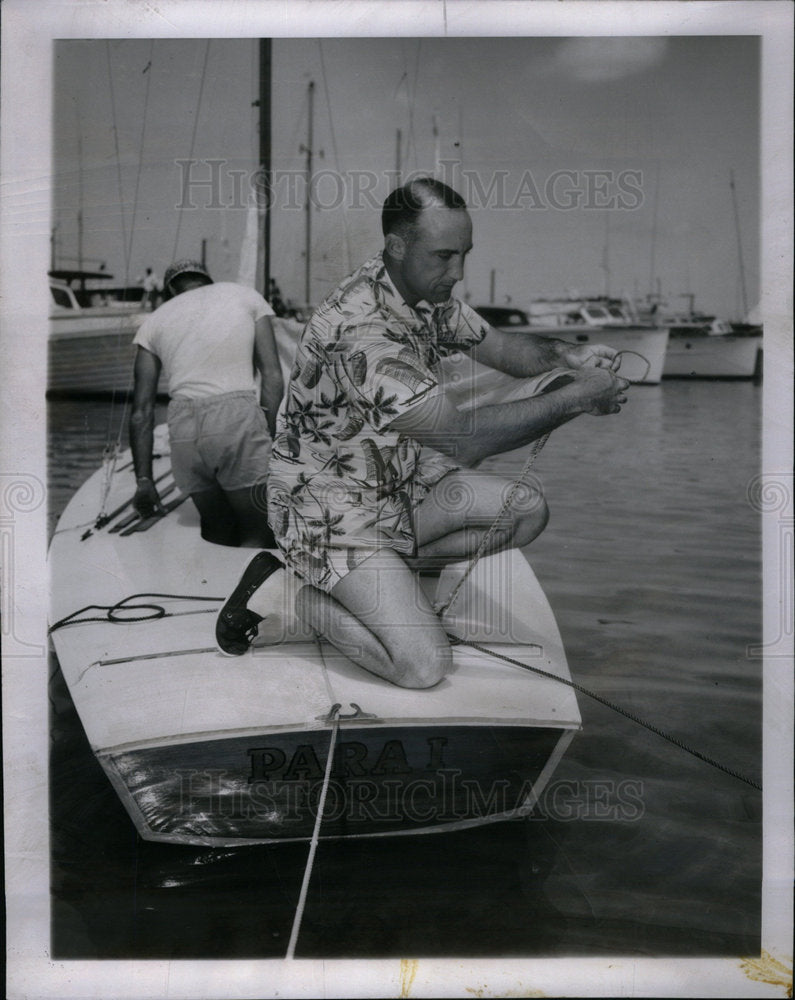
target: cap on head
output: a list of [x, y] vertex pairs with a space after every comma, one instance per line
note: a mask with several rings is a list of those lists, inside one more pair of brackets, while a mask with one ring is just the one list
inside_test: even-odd
[[203, 278], [207, 284], [212, 283], [212, 280], [208, 272], [202, 263], [191, 259], [184, 259], [171, 264], [165, 273], [163, 283], [165, 289], [171, 292], [170, 285], [177, 277], [190, 274]]

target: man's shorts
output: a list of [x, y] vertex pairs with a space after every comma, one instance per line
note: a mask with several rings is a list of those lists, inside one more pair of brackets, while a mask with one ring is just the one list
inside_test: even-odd
[[258, 403], [256, 395], [248, 390], [194, 399], [176, 397], [169, 402], [167, 414], [173, 477], [182, 493], [194, 494], [219, 487], [225, 491], [244, 489], [265, 481], [269, 467], [272, 443], [265, 415]]
[[[415, 555], [416, 542], [407, 546], [405, 537], [398, 541], [389, 537], [387, 531], [383, 531], [380, 538], [373, 531], [373, 508], [365, 507], [358, 510], [352, 504], [347, 514], [361, 514], [360, 520], [370, 523], [354, 542], [356, 530], [349, 534], [350, 543], [335, 539], [337, 544], [320, 545], [317, 537], [312, 537], [306, 532], [291, 531], [287, 537], [276, 532], [280, 521], [278, 506], [269, 501], [270, 523], [285, 562], [292, 571], [304, 581], [327, 593], [331, 593], [335, 585], [351, 572], [386, 549], [392, 549], [402, 555]], [[404, 486], [414, 510], [427, 497], [434, 485], [459, 468], [445, 458], [429, 480], [418, 476]], [[313, 494], [320, 500], [328, 500], [321, 485]], [[369, 541], [362, 538], [364, 534], [370, 535]], [[345, 493], [344, 489], [330, 492]]]

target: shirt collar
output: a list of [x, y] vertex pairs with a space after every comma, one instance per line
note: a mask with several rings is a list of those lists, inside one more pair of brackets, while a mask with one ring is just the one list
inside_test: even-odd
[[433, 304], [425, 300], [420, 300], [412, 307], [407, 304], [393, 282], [383, 259], [383, 250], [374, 259], [379, 267], [383, 268], [383, 281], [388, 287], [390, 298], [390, 308], [402, 318], [414, 322], [419, 318], [421, 321], [430, 322], [436, 311], [447, 307], [452, 300], [452, 296], [442, 303]]

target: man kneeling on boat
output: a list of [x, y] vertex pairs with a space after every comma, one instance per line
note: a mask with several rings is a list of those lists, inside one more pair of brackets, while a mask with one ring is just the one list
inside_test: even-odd
[[[319, 306], [304, 329], [278, 419], [268, 483], [269, 520], [287, 567], [304, 583], [294, 599], [296, 616], [361, 667], [398, 685], [413, 688], [431, 687], [443, 678], [452, 665], [451, 647], [442, 624], [420, 589], [416, 570], [471, 558], [497, 518], [485, 552], [528, 545], [545, 528], [548, 512], [542, 495], [534, 490], [510, 511], [502, 510], [512, 480], [476, 468], [484, 458], [529, 444], [579, 414], [618, 413], [629, 383], [614, 373], [618, 360], [612, 348], [499, 332], [451, 295], [472, 245], [472, 224], [464, 201], [454, 190], [432, 178], [419, 178], [390, 193], [383, 207], [384, 250], [349, 277]], [[218, 617], [215, 636], [222, 651], [244, 653], [284, 587], [283, 563], [267, 552], [255, 556]], [[536, 378], [536, 394], [510, 402], [476, 406], [464, 414], [455, 404], [450, 362], [466, 353], [480, 363], [518, 378]]]
[[[199, 512], [202, 538], [218, 544], [259, 548], [274, 544], [267, 522], [265, 486], [277, 410], [283, 393], [283, 381], [270, 319], [274, 312], [265, 299], [252, 288], [230, 282], [214, 283], [201, 262], [186, 259], [170, 265], [164, 277], [164, 289], [171, 298], [143, 321], [135, 336], [134, 399], [130, 423], [130, 436], [137, 486], [133, 504], [143, 518], [161, 510], [160, 498], [152, 477], [154, 410], [161, 367], [165, 373], [169, 391], [168, 424], [173, 477], [182, 494], [189, 494]], [[259, 387], [254, 374], [259, 371]]]

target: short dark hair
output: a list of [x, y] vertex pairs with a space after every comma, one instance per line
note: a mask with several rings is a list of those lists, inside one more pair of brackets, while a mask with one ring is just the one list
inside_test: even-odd
[[454, 209], [466, 209], [466, 202], [457, 192], [444, 183], [430, 176], [412, 179], [390, 193], [384, 203], [382, 211], [382, 230], [384, 236], [395, 232], [403, 236], [410, 235], [416, 227], [420, 215], [425, 209], [436, 206]]

